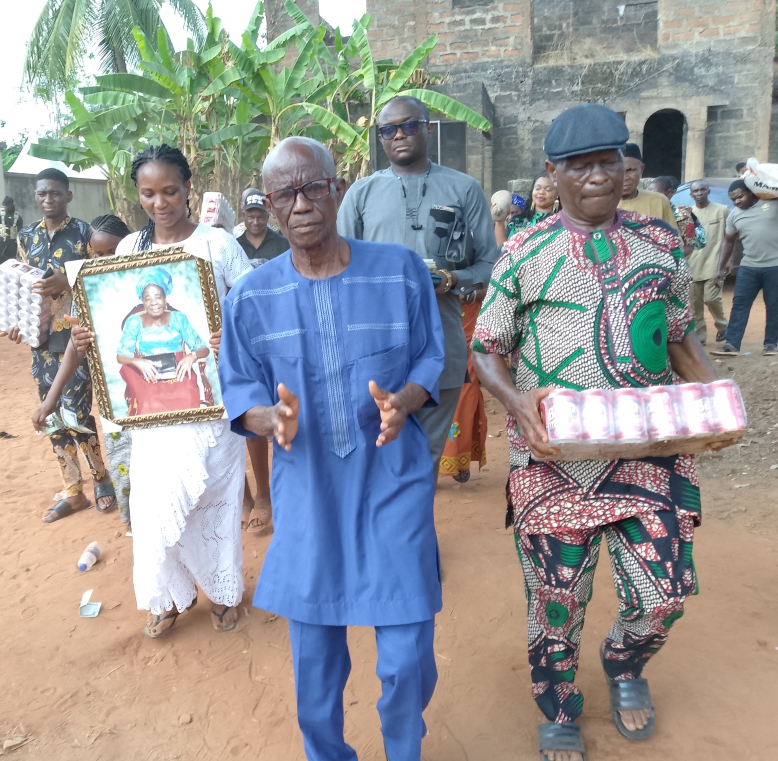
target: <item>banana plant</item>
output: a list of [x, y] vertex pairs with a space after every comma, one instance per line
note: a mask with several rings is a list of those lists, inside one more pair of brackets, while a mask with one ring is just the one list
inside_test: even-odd
[[71, 90], [64, 95], [75, 120], [65, 127], [61, 138], [42, 138], [30, 146], [30, 154], [43, 159], [61, 161], [78, 171], [97, 166], [106, 177], [108, 198], [111, 210], [129, 222], [132, 218], [132, 205], [138, 201], [137, 191], [130, 179], [130, 169], [137, 143], [147, 132], [148, 126], [143, 109], [136, 103], [123, 103], [111, 108], [91, 112]]
[[[337, 29], [333, 47], [335, 56], [327, 49], [318, 49], [319, 57], [330, 69], [336, 84], [326, 103], [304, 102], [299, 106], [309, 113], [313, 119], [327, 128], [342, 144], [333, 151], [339, 156], [342, 171], [352, 180], [366, 175], [369, 168], [369, 129], [374, 125], [381, 110], [392, 98], [402, 95], [417, 98], [433, 111], [453, 120], [465, 122], [471, 127], [486, 133], [493, 127], [488, 120], [462, 103], [446, 95], [417, 85], [419, 80], [431, 81], [429, 76], [418, 76], [423, 72], [422, 65], [438, 44], [438, 35], [432, 35], [420, 45], [401, 63], [375, 59], [369, 42], [368, 32], [372, 19], [368, 14], [354, 22], [352, 36], [345, 43]], [[355, 104], [361, 104], [361, 110], [368, 112], [354, 122], [350, 115]], [[287, 0], [287, 11], [294, 16], [289, 6], [294, 4]]]
[[427, 88], [434, 80], [420, 67], [438, 43], [435, 35], [429, 38], [400, 63], [374, 59], [367, 34], [372, 18], [367, 14], [354, 24], [352, 35], [346, 40], [337, 29], [331, 41], [326, 24], [314, 25], [292, 0], [284, 4], [295, 25], [261, 49], [259, 35], [264, 17], [264, 2], [258, 2], [239, 45], [231, 41], [209, 5], [204, 18], [205, 34], [200, 45], [190, 38], [184, 50], [174, 51], [164, 30], [159, 28], [155, 48], [143, 31], [136, 27], [133, 32], [140, 58], [137, 71], [98, 76], [95, 86], [81, 89], [81, 100], [70, 90], [66, 96], [75, 118], [58, 140], [42, 140], [30, 150], [36, 155], [60, 159], [77, 168], [99, 165], [109, 180], [112, 207], [129, 218], [125, 210], [136, 196], [128, 175], [133, 156], [150, 143], [164, 141], [180, 147], [192, 169], [193, 211], [197, 215], [203, 190], [220, 189], [237, 208], [241, 188], [258, 182], [259, 167], [270, 147], [289, 135], [306, 135], [328, 143], [344, 174], [353, 179], [367, 174], [369, 163], [369, 131], [382, 107], [398, 94], [416, 97], [434, 111], [486, 132], [492, 127], [486, 119], [456, 100]]

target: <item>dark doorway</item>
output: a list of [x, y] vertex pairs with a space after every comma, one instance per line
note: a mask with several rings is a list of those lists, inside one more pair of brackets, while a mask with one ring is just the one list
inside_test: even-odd
[[684, 150], [685, 126], [685, 116], [680, 112], [673, 109], [665, 109], [652, 114], [645, 124], [643, 136], [643, 156], [645, 167], [644, 176], [653, 178], [664, 175], [670, 175], [682, 181]]

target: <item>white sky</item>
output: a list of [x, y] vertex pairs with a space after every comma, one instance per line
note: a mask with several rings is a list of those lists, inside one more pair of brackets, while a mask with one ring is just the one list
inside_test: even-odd
[[[6, 127], [0, 127], [0, 141], [13, 142], [20, 133], [27, 129], [31, 133], [42, 132], [50, 128], [48, 115], [40, 104], [33, 104], [30, 99], [21, 89], [26, 43], [46, 0], [27, 0], [27, 2], [15, 4], [15, 10], [4, 10], [4, 20], [9, 21], [12, 32], [4, 34], [0, 48], [0, 122], [6, 122]], [[214, 14], [222, 20], [222, 26], [238, 41], [255, 6], [254, 0], [213, 0]], [[340, 26], [343, 31], [350, 31], [353, 19], [358, 18], [365, 12], [365, 0], [320, 0], [320, 14], [333, 26]], [[177, 32], [172, 22], [168, 28], [177, 46], [183, 46], [185, 35]], [[194, 0], [204, 11], [207, 6], [207, 0]], [[167, 22], [168, 14], [163, 12]]]

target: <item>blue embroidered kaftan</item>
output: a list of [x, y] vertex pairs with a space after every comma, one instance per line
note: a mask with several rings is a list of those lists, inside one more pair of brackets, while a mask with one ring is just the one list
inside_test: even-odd
[[295, 270], [289, 251], [243, 277], [225, 300], [219, 367], [224, 402], [234, 431], [250, 436], [237, 420], [248, 408], [278, 403], [277, 385], [282, 382], [300, 399], [299, 430], [289, 453], [274, 445], [272, 489], [275, 528], [255, 594], [254, 605], [291, 619], [321, 625], [400, 625], [431, 619], [442, 607], [436, 534], [433, 521], [434, 475], [426, 436], [412, 415], [395, 441], [378, 449], [374, 444], [380, 432], [380, 414], [368, 390], [369, 379], [394, 393], [413, 381], [431, 393], [429, 404], [436, 404], [444, 357], [442, 328], [429, 272], [419, 256], [405, 247], [350, 240], [351, 262], [341, 274], [327, 279], [306, 279]]

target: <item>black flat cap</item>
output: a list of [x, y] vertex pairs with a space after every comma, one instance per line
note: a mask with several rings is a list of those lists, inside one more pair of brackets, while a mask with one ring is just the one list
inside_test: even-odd
[[552, 161], [599, 150], [624, 149], [630, 134], [622, 116], [608, 108], [598, 104], [586, 103], [574, 106], [561, 113], [551, 124], [544, 143], [544, 150]]
[[633, 158], [638, 160], [642, 162], [642, 157], [640, 149], [638, 145], [634, 143], [627, 143], [624, 150], [624, 154], [625, 158]]

